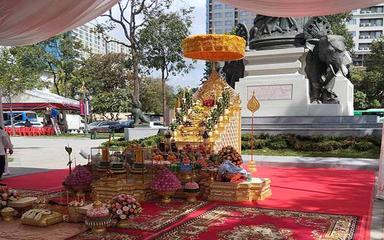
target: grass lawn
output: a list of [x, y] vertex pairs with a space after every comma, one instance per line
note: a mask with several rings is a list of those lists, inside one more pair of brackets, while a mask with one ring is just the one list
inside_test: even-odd
[[[267, 148], [261, 149], [255, 149], [254, 152], [255, 155], [281, 156], [291, 156], [314, 157], [324, 157], [357, 158], [367, 158], [378, 159], [380, 154], [379, 148], [372, 149], [367, 151], [359, 151], [352, 149], [344, 149], [336, 150], [328, 152], [308, 152], [310, 151], [301, 152], [290, 149], [274, 150]], [[250, 154], [251, 150], [243, 150], [241, 154]]]

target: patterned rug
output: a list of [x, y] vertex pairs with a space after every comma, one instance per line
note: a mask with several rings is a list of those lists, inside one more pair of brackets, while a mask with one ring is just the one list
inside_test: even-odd
[[182, 218], [198, 210], [205, 206], [208, 203], [204, 201], [200, 201], [193, 203], [189, 203], [184, 200], [174, 199], [171, 204], [164, 204], [158, 201], [151, 201], [142, 203], [143, 211], [139, 217], [131, 219], [129, 224], [125, 229], [117, 228], [110, 228], [108, 233], [101, 235], [95, 235], [90, 231], [84, 232], [70, 239], [74, 240], [102, 240], [106, 239], [121, 240], [126, 240], [143, 239], [156, 234], [156, 232], [160, 231], [176, 223]]
[[159, 240], [172, 239], [184, 240], [207, 239], [232, 240], [249, 240], [253, 239], [264, 240], [307, 240], [311, 239], [318, 240], [322, 239], [333, 240], [350, 240], [355, 239], [355, 232], [358, 222], [358, 217], [352, 216], [315, 213], [258, 208], [239, 206], [229, 206], [219, 205], [207, 211], [206, 212], [164, 232], [155, 238]]
[[145, 231], [152, 231], [154, 232], [159, 230], [174, 223], [183, 217], [193, 212], [207, 204], [205, 201], [201, 201], [193, 203], [189, 203], [184, 200], [174, 199], [171, 204], [164, 204], [158, 201], [154, 201], [146, 202], [142, 204], [143, 210], [142, 214], [138, 217], [133, 219], [130, 223], [127, 228]]

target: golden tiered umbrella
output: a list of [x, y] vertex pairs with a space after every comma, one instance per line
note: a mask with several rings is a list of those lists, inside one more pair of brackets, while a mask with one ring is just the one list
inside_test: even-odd
[[182, 45], [184, 56], [192, 59], [196, 59], [210, 61], [230, 61], [239, 60], [244, 58], [245, 52], [246, 41], [241, 37], [235, 35], [217, 34], [205, 34], [201, 35], [193, 35], [183, 40]]

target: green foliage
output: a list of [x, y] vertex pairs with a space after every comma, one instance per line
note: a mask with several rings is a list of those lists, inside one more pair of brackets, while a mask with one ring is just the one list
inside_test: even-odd
[[111, 54], [102, 55], [98, 54], [92, 55], [82, 63], [81, 67], [76, 71], [74, 80], [73, 81], [73, 86], [74, 92], [81, 94], [81, 85], [84, 83], [89, 95], [92, 96], [91, 103], [93, 110], [93, 112], [102, 114], [106, 117], [112, 120], [117, 117], [117, 116], [112, 113], [124, 112], [128, 112], [131, 100], [130, 96], [131, 90], [129, 87], [132, 80], [130, 72], [126, 69], [126, 56], [123, 54], [109, 53]]
[[[158, 114], [162, 114], [163, 110], [162, 109], [162, 86], [161, 88], [162, 83], [158, 79], [148, 78], [142, 78], [140, 86], [141, 97], [142, 109], [144, 112]], [[173, 108], [175, 105], [175, 97], [174, 91], [172, 87], [166, 84], [166, 93], [168, 105], [169, 108]]]
[[144, 64], [145, 56], [142, 51], [145, 47], [145, 43], [141, 41], [140, 31], [144, 28], [155, 18], [159, 16], [169, 9], [172, 3], [172, 0], [153, 1], [141, 0], [122, 0], [117, 2], [117, 4], [114, 9], [110, 9], [107, 13], [101, 16], [107, 17], [108, 21], [102, 24], [98, 24], [94, 30], [106, 37], [106, 32], [118, 29], [123, 33], [124, 40], [122, 41], [112, 40], [105, 37], [106, 41], [113, 42], [125, 46], [130, 49], [130, 58], [133, 83], [133, 98], [136, 100], [140, 100], [140, 77], [141, 69], [140, 64]]
[[288, 148], [288, 146], [287, 141], [283, 140], [278, 140], [276, 141], [271, 141], [268, 145], [270, 149], [284, 149]]
[[143, 49], [143, 64], [150, 69], [154, 69], [160, 71], [164, 74], [164, 79], [167, 80], [169, 75], [175, 75], [181, 73], [188, 73], [192, 65], [188, 65], [184, 59], [181, 44], [182, 40], [186, 38], [190, 33], [189, 29], [192, 23], [191, 16], [193, 8], [188, 9], [180, 9], [180, 13], [170, 12], [172, 13], [163, 13], [149, 20], [147, 25], [139, 33], [141, 42]]
[[351, 34], [348, 30], [346, 26], [346, 22], [347, 22], [352, 18], [352, 14], [350, 13], [342, 13], [338, 14], [326, 16], [325, 15], [326, 18], [329, 22], [330, 23], [333, 34], [343, 36], [345, 39], [345, 44], [349, 52], [353, 49], [354, 45], [353, 38]]
[[40, 55], [39, 49], [33, 46], [26, 47], [21, 47], [3, 48], [0, 52], [0, 73], [1, 71], [0, 80], [0, 90], [4, 96], [11, 100], [12, 97], [27, 90], [35, 88], [39, 88], [44, 86], [44, 82], [40, 79], [40, 75], [44, 68], [44, 66], [41, 60]]
[[367, 99], [367, 95], [363, 92], [357, 90], [357, 91], [354, 92], [354, 107], [357, 109], [366, 109], [369, 105]]
[[167, 95], [166, 82], [170, 75], [176, 76], [178, 74], [188, 73], [192, 66], [184, 60], [181, 44], [182, 40], [186, 38], [190, 34], [189, 29], [191, 26], [192, 22], [191, 18], [192, 8], [188, 9], [179, 9], [180, 13], [170, 12], [172, 13], [163, 13], [149, 20], [147, 25], [139, 31], [140, 38], [140, 42], [143, 48], [143, 64], [149, 69], [153, 69], [161, 72], [162, 90], [163, 113], [165, 118], [167, 115]]
[[160, 142], [164, 137], [163, 135], [154, 135], [156, 136], [152, 136], [136, 140], [129, 141], [125, 141], [124, 138], [120, 138], [116, 140], [114, 140], [110, 142], [109, 141], [102, 143], [102, 146], [111, 147], [126, 147], [134, 145], [139, 145], [143, 146], [148, 147], [154, 146], [159, 144]]
[[85, 50], [80, 42], [78, 41], [68, 32], [51, 38], [36, 45], [35, 46], [39, 48], [42, 53], [42, 58], [44, 62], [45, 66], [45, 70], [53, 75], [54, 91], [58, 94], [67, 97], [73, 97], [77, 94], [75, 88], [73, 84], [74, 78], [74, 71], [80, 67], [81, 59], [80, 51]]
[[367, 151], [375, 147], [375, 145], [371, 142], [365, 141], [361, 141], [363, 142], [358, 142], [353, 145], [353, 146], [356, 150], [363, 151]]
[[373, 42], [371, 46], [371, 54], [367, 55], [366, 60], [366, 71], [359, 69], [352, 69], [351, 79], [355, 89], [355, 97], [358, 97], [355, 101], [355, 108], [359, 109], [370, 108], [376, 108], [383, 107], [384, 99], [384, 92], [381, 90], [384, 89], [384, 70], [383, 66], [384, 62], [384, 38], [381, 37]]
[[[267, 149], [280, 150], [289, 149], [301, 152], [328, 152], [337, 150], [350, 149], [365, 151], [372, 150], [376, 151], [379, 149], [381, 142], [380, 138], [370, 136], [362, 137], [334, 137], [321, 135], [313, 136], [303, 136], [288, 134], [284, 134], [269, 136], [271, 135], [261, 135], [255, 136], [254, 145], [254, 149]], [[249, 150], [251, 147], [251, 134], [242, 134], [242, 150]]]

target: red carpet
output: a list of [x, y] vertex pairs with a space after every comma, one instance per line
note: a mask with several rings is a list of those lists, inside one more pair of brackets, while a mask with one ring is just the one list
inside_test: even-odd
[[[200, 233], [203, 239], [226, 239], [230, 239], [237, 234], [265, 234], [262, 236], [270, 236], [267, 234], [288, 234], [286, 239], [315, 239], [317, 235], [322, 236], [328, 232], [337, 234], [331, 229], [338, 229], [338, 223], [344, 222], [344, 226], [351, 226], [341, 234], [352, 234], [352, 238], [334, 238], [330, 236], [326, 239], [343, 239], [366, 240], [371, 238], [369, 233], [374, 181], [374, 171], [355, 170], [294, 168], [259, 167], [255, 176], [271, 178], [273, 195], [266, 200], [255, 203], [223, 203], [219, 202], [209, 203], [204, 206], [192, 206], [188, 207], [179, 202], [169, 206], [165, 206], [151, 202], [143, 203], [143, 216], [132, 220], [132, 225], [130, 229], [121, 229], [114, 233], [117, 240], [119, 233], [124, 240], [128, 236], [132, 239], [154, 239], [177, 233], [181, 229], [184, 233], [186, 226], [194, 231], [198, 228], [204, 228], [204, 224], [200, 224], [205, 217], [212, 220], [213, 225], [207, 226], [204, 231]], [[47, 172], [34, 174], [6, 179], [2, 181], [13, 188], [49, 191], [59, 190], [68, 170], [56, 170]], [[255, 215], [244, 220], [240, 213]], [[217, 216], [217, 209], [226, 214]], [[261, 210], [271, 212], [267, 214], [260, 214]], [[256, 226], [256, 233], [248, 226]], [[86, 239], [79, 235], [77, 239]], [[193, 211], [187, 211], [189, 207]]]
[[20, 176], [5, 178], [1, 182], [12, 188], [17, 189], [35, 190], [47, 192], [51, 192], [58, 191], [62, 189], [62, 183], [68, 174], [68, 169], [61, 169], [59, 170], [53, 170], [45, 172], [29, 174]]
[[[339, 238], [330, 236], [326, 239], [343, 239], [366, 240], [370, 240], [370, 227], [374, 180], [374, 171], [354, 170], [328, 169], [318, 168], [314, 169], [304, 168], [295, 168], [259, 167], [257, 173], [253, 174], [258, 177], [266, 177], [272, 179], [272, 196], [266, 200], [255, 203], [214, 203], [209, 206], [214, 208], [217, 206], [237, 206], [268, 209], [273, 209], [275, 217], [268, 220], [266, 216], [256, 217], [264, 220], [259, 223], [256, 218], [250, 222], [246, 222], [242, 231], [246, 231], [246, 226], [253, 225], [261, 226], [261, 223], [266, 220], [274, 226], [288, 230], [293, 234], [294, 238], [275, 238], [278, 239], [320, 239], [308, 233], [311, 231], [321, 232], [315, 228], [318, 226], [323, 226], [323, 232], [332, 229], [333, 223], [327, 222], [322, 222], [323, 214], [329, 219], [340, 219], [349, 218], [350, 227], [348, 234], [354, 235], [350, 238]], [[173, 234], [178, 231], [185, 232], [185, 226], [190, 229], [202, 227], [205, 224], [199, 224], [203, 218], [198, 216], [207, 216], [213, 221], [215, 220], [208, 205], [208, 207], [195, 212], [185, 218], [169, 227], [164, 229], [158, 234], [149, 239], [155, 239], [158, 237], [162, 239], [169, 234]], [[225, 230], [229, 231], [233, 231], [235, 226], [240, 226], [244, 219], [239, 222], [239, 217], [233, 216], [218, 219], [229, 224], [223, 228], [216, 226], [201, 234], [207, 234], [196, 239], [227, 239], [224, 237], [212, 236]], [[299, 218], [277, 214], [275, 209], [292, 210], [283, 212], [291, 213], [291, 211], [299, 212], [303, 217]], [[305, 216], [311, 212], [315, 215], [314, 221]], [[274, 238], [247, 238], [238, 239], [272, 239]], [[170, 235], [170, 239], [177, 239]], [[267, 230], [273, 232], [273, 228]], [[354, 226], [353, 221], [357, 221]], [[261, 229], [265, 231], [265, 226]], [[187, 237], [180, 239], [190, 239]], [[178, 225], [180, 228], [175, 229]]]

